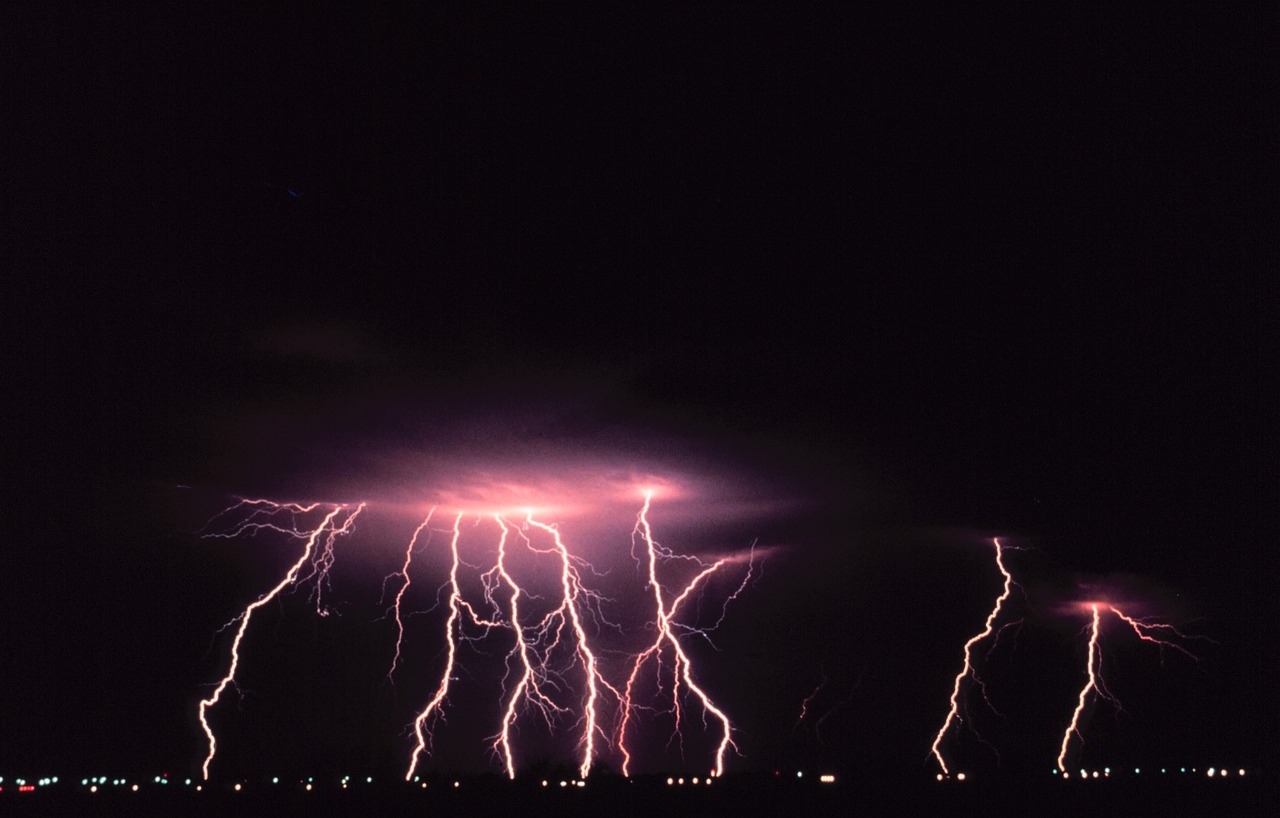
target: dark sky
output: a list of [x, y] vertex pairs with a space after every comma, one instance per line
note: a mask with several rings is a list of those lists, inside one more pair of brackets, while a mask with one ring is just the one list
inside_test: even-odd
[[[1091, 583], [1205, 637], [1198, 665], [1114, 632], [1104, 660], [1125, 713], [1098, 707], [1088, 760], [1275, 766], [1278, 710], [1267, 696], [1278, 668], [1270, 554], [1277, 534], [1275, 360], [1276, 69], [1270, 17], [1203, 13], [1184, 5], [1006, 11], [869, 9], [815, 1], [772, 10], [696, 4], [665, 12], [634, 4], [498, 12], [337, 3], [286, 16], [239, 4], [185, 5], [163, 16], [113, 10], [7, 12], [4, 217], [5, 472], [0, 771], [193, 770], [204, 754], [193, 707], [227, 662], [215, 630], [280, 576], [288, 545], [201, 540], [198, 529], [237, 495], [353, 502], [434, 489], [466, 457], [598, 454], [619, 467], [715, 474], [757, 512], [711, 526], [718, 541], [776, 546], [699, 665], [742, 727], [739, 769], [821, 764], [922, 776], [961, 651], [999, 590], [989, 537], [1027, 547], [1008, 560], [1028, 591], [1011, 603], [1024, 625], [989, 658], [984, 676], [999, 717], [970, 698], [975, 724], [1011, 770], [1048, 771], [1081, 678], [1083, 620], [1054, 613]], [[375, 594], [412, 525], [384, 513], [339, 553], [340, 621], [309, 616], [300, 595], [269, 611], [251, 635], [265, 643], [226, 750], [228, 771], [346, 766], [398, 771], [408, 746], [400, 731], [429, 685], [380, 685], [391, 637]], [[948, 745], [963, 767], [993, 769], [996, 755], [970, 734]], [[825, 675], [821, 733], [795, 721], [801, 701]], [[417, 646], [424, 679], [439, 648], [424, 628]], [[485, 764], [470, 747], [439, 766]]]

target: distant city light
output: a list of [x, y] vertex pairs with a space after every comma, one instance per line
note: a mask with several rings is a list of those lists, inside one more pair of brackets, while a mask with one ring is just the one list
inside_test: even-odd
[[[140, 792], [142, 779], [131, 781], [126, 777], [91, 776], [80, 779], [80, 786], [95, 794], [106, 785], [124, 787], [133, 792]], [[32, 792], [59, 785], [62, 779], [58, 776], [45, 776], [33, 780], [22, 778], [9, 778], [11, 792]], [[1212, 779], [1239, 777], [1246, 777], [1250, 772], [1245, 768], [1230, 768], [1223, 766], [1204, 767], [1203, 775]], [[691, 786], [711, 785], [716, 778], [711, 775], [698, 775], [686, 778], [673, 776], [664, 778], [667, 785]], [[1081, 768], [1077, 771], [1080, 778], [1086, 780], [1112, 777], [1117, 771], [1108, 766], [1093, 769]], [[1149, 769], [1162, 774], [1201, 774], [1198, 767], [1161, 767]], [[954, 772], [950, 775], [935, 773], [935, 781], [967, 781], [967, 772]], [[230, 782], [229, 790], [237, 793], [246, 792], [248, 787], [257, 783], [259, 779]], [[837, 774], [809, 771], [820, 784], [835, 784]], [[559, 781], [559, 787], [586, 788], [588, 779], [565, 779]], [[1067, 779], [1075, 777], [1077, 773], [1051, 767], [1050, 774]], [[151, 776], [150, 783], [164, 785], [171, 783], [169, 774]], [[194, 786], [197, 793], [204, 788], [193, 778], [179, 779], [173, 778], [172, 782], [180, 781], [187, 786]], [[312, 777], [301, 779], [307, 792], [313, 791]], [[538, 784], [545, 789], [557, 782], [550, 779], [539, 779]], [[347, 790], [352, 775], [340, 778], [342, 788]], [[280, 784], [281, 776], [273, 776], [269, 778], [270, 784]], [[452, 780], [454, 789], [461, 788], [461, 780]], [[1142, 767], [1133, 767], [1133, 775], [1141, 775]], [[796, 779], [804, 779], [804, 771], [796, 771]], [[425, 790], [429, 786], [419, 778], [418, 785]], [[365, 776], [365, 781], [372, 785], [374, 776]]]

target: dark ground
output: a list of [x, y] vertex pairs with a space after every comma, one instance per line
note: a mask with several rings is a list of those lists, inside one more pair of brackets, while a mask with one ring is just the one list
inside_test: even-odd
[[43, 794], [4, 797], [8, 814], [107, 815], [172, 814], [223, 816], [289, 815], [309, 816], [352, 815], [525, 816], [619, 816], [792, 815], [797, 816], [898, 815], [963, 816], [986, 815], [1090, 816], [1185, 815], [1263, 816], [1274, 806], [1274, 781], [1254, 780], [1128, 781], [1018, 783], [1007, 781], [984, 785], [973, 782], [915, 788], [854, 781], [827, 785], [727, 778], [710, 787], [666, 787], [661, 781], [595, 782], [581, 790], [486, 783], [467, 778], [457, 791], [443, 781], [422, 792], [383, 786], [358, 786], [346, 792], [303, 792], [298, 788], [260, 786], [241, 792], [155, 792], [100, 794]]

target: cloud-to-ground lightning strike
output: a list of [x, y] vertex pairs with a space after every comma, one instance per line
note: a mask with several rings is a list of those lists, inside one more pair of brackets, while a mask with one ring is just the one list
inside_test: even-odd
[[580, 575], [556, 528], [533, 520], [531, 513], [525, 518], [528, 525], [541, 529], [551, 535], [555, 551], [561, 562], [560, 578], [563, 596], [561, 605], [545, 617], [540, 627], [544, 632], [549, 631], [553, 620], [559, 621], [554, 630], [556, 635], [546, 654], [558, 643], [567, 618], [572, 627], [575, 653], [585, 672], [588, 688], [583, 715], [582, 759], [579, 766], [580, 775], [585, 778], [589, 773], [593, 761], [598, 719], [597, 706], [601, 686], [620, 698], [618, 691], [606, 682], [600, 672], [595, 654], [591, 649], [582, 619], [581, 603], [584, 596], [589, 601], [595, 597], [582, 586]]
[[521, 701], [529, 701], [541, 714], [549, 729], [553, 725], [553, 714], [565, 712], [565, 708], [559, 706], [541, 689], [546, 676], [544, 663], [535, 664], [530, 645], [520, 618], [519, 600], [522, 593], [521, 589], [506, 569], [506, 544], [511, 527], [499, 516], [494, 517], [501, 529], [498, 551], [497, 571], [510, 592], [509, 602], [512, 628], [516, 637], [516, 644], [507, 657], [507, 674], [511, 673], [510, 664], [513, 659], [519, 660], [520, 677], [508, 699], [500, 731], [491, 744], [495, 752], [500, 752], [509, 778], [515, 779], [516, 771], [511, 733], [517, 718]]
[[[499, 515], [492, 515], [500, 531], [496, 565], [483, 575], [486, 601], [496, 610], [498, 606], [493, 596], [499, 581], [509, 589], [509, 619], [484, 619], [463, 596], [456, 575], [461, 561], [458, 548], [462, 513], [454, 521], [449, 603], [450, 615], [446, 625], [447, 660], [437, 691], [413, 724], [417, 741], [405, 778], [411, 780], [432, 736], [427, 722], [434, 716], [440, 716], [456, 661], [458, 638], [464, 638], [459, 620], [464, 610], [470, 623], [487, 628], [509, 628], [515, 635], [515, 644], [508, 656], [508, 679], [512, 660], [519, 660], [521, 676], [508, 696], [500, 731], [490, 746], [502, 756], [509, 777], [515, 777], [515, 765], [511, 734], [522, 701], [531, 703], [543, 716], [549, 728], [554, 725], [554, 717], [572, 709], [558, 703], [543, 688], [551, 676], [558, 678], [564, 670], [549, 668], [552, 653], [564, 642], [572, 644], [575, 664], [580, 665], [585, 676], [587, 692], [582, 706], [579, 773], [585, 778], [594, 762], [596, 734], [609, 738], [599, 729], [598, 702], [602, 688], [619, 698], [621, 694], [603, 678], [584, 623], [584, 605], [599, 605], [599, 597], [583, 586], [575, 557], [568, 551], [557, 528], [537, 521], [527, 512], [519, 533], [527, 549], [535, 554], [553, 555], [559, 563], [560, 604], [530, 627], [521, 622], [519, 604], [521, 589], [507, 569], [507, 542], [514, 525]], [[552, 546], [535, 546], [525, 532], [532, 528], [550, 535]]]
[[[364, 506], [335, 505], [327, 512], [319, 526], [309, 531], [299, 530], [296, 526], [296, 515], [310, 513], [321, 506], [317, 503], [306, 505], [287, 503], [282, 504], [264, 500], [242, 500], [222, 514], [241, 508], [250, 509], [248, 517], [227, 533], [208, 536], [229, 537], [265, 530], [274, 531], [305, 540], [304, 550], [278, 584], [251, 604], [232, 622], [239, 621], [230, 651], [231, 659], [229, 669], [209, 697], [201, 700], [199, 706], [199, 721], [208, 740], [209, 749], [202, 766], [202, 775], [206, 781], [209, 777], [209, 769], [217, 750], [216, 738], [207, 718], [208, 710], [217, 704], [226, 688], [234, 683], [240, 659], [239, 649], [253, 613], [276, 597], [286, 588], [298, 581], [300, 572], [309, 561], [313, 570], [304, 579], [316, 578], [317, 586], [324, 580], [333, 563], [333, 545], [337, 536], [348, 533]], [[292, 521], [287, 527], [276, 520], [286, 514]], [[325, 611], [319, 604], [318, 591], [315, 595], [319, 612], [323, 615]], [[317, 543], [326, 532], [326, 536], [317, 553]], [[346, 512], [340, 523], [336, 522]]]
[[432, 510], [414, 532], [405, 550], [405, 560], [399, 572], [389, 575], [386, 579], [398, 575], [402, 577], [402, 583], [394, 599], [393, 607], [394, 617], [397, 628], [397, 635], [393, 659], [387, 674], [388, 681], [393, 681], [394, 674], [401, 657], [401, 651], [404, 635], [404, 627], [401, 608], [404, 597], [411, 583], [409, 571], [413, 554], [418, 538], [423, 530], [429, 526], [434, 510]]
[[1113, 701], [1115, 700], [1106, 689], [1099, 674], [1098, 640], [1100, 631], [1100, 617], [1098, 604], [1090, 603], [1091, 616], [1090, 634], [1086, 667], [1087, 680], [1085, 686], [1079, 691], [1077, 703], [1068, 726], [1064, 732], [1057, 760], [1058, 768], [1067, 776], [1065, 761], [1070, 739], [1073, 734], [1079, 736], [1079, 720], [1088, 700], [1089, 693], [1097, 689], [1103, 696]]
[[993, 538], [997, 566], [1003, 577], [1003, 590], [996, 600], [986, 619], [982, 630], [966, 641], [963, 651], [964, 658], [962, 668], [955, 678], [950, 699], [950, 709], [932, 744], [931, 753], [936, 759], [944, 776], [950, 776], [950, 771], [940, 750], [940, 744], [953, 722], [960, 721], [959, 710], [959, 700], [963, 682], [966, 677], [971, 677], [981, 686], [981, 682], [972, 665], [972, 651], [975, 646], [992, 635], [995, 623], [1001, 612], [1003, 606], [1010, 596], [1014, 582], [1012, 576], [1005, 566], [1003, 560], [1003, 547], [998, 538]]
[[1100, 635], [1101, 629], [1101, 609], [1105, 608], [1127, 624], [1141, 640], [1158, 645], [1161, 649], [1172, 648], [1197, 661], [1198, 657], [1180, 645], [1152, 636], [1150, 631], [1159, 630], [1171, 632], [1182, 638], [1189, 638], [1170, 625], [1162, 623], [1150, 623], [1127, 615], [1113, 605], [1090, 601], [1087, 605], [1091, 613], [1090, 634], [1086, 667], [1086, 683], [1079, 692], [1076, 706], [1073, 711], [1070, 722], [1063, 734], [1057, 759], [1058, 769], [1064, 777], [1069, 774], [1065, 763], [1072, 735], [1083, 740], [1080, 730], [1080, 720], [1089, 698], [1090, 693], [1095, 691], [1118, 708], [1120, 703], [1108, 690], [1101, 673]]
[[411, 780], [421, 756], [430, 742], [431, 733], [427, 725], [428, 719], [442, 717], [441, 706], [447, 696], [457, 654], [457, 638], [463, 638], [459, 621], [463, 607], [475, 624], [492, 625], [497, 623], [480, 619], [472, 607], [463, 599], [458, 580], [458, 572], [460, 561], [458, 544], [461, 534], [462, 513], [455, 517], [452, 532], [451, 545], [452, 561], [448, 586], [450, 590], [448, 605], [450, 611], [445, 628], [447, 658], [436, 692], [414, 721], [414, 731], [417, 743], [413, 751], [405, 778]]
[[[672, 618], [681, 605], [699, 584], [725, 564], [723, 559], [707, 564], [698, 563], [702, 568], [668, 604], [663, 598], [663, 587], [657, 576], [658, 556], [669, 555], [653, 538], [647, 515], [653, 495], [647, 492], [644, 504], [637, 518], [635, 530], [645, 545], [648, 577], [647, 587], [652, 590], [654, 598], [656, 635], [652, 643], [635, 657], [623, 692], [621, 718], [618, 730], [618, 744], [623, 756], [622, 773], [628, 776], [631, 758], [626, 742], [627, 731], [635, 705], [633, 695], [636, 681], [641, 669], [651, 658], [655, 660], [661, 675], [663, 645], [669, 645], [674, 656], [671, 678], [672, 712], [676, 721], [675, 732], [679, 735], [682, 713], [680, 701], [680, 681], [701, 702], [704, 712], [712, 714], [721, 724], [721, 736], [715, 755], [714, 776], [723, 774], [725, 753], [732, 745], [732, 725], [726, 714], [714, 704], [708, 695], [695, 681], [692, 675], [692, 664], [675, 631], [679, 627]], [[729, 599], [733, 599], [744, 588], [751, 575], [748, 571], [748, 576]]]
[[[523, 714], [536, 713], [550, 734], [572, 719], [578, 773], [585, 778], [604, 753], [619, 753], [624, 772], [630, 774], [636, 710], [655, 710], [636, 701], [638, 676], [646, 666], [656, 665], [659, 696], [671, 695], [675, 727], [667, 742], [682, 740], [685, 697], [694, 696], [701, 705], [704, 723], [713, 718], [720, 728], [713, 773], [722, 774], [734, 726], [694, 678], [691, 658], [680, 641], [684, 635], [707, 636], [725, 617], [728, 603], [744, 590], [752, 576], [754, 556], [743, 559], [749, 565], [742, 583], [726, 600], [715, 626], [693, 627], [676, 620], [682, 606], [734, 557], [724, 557], [711, 562], [667, 550], [653, 539], [647, 517], [653, 494], [647, 493], [632, 532], [632, 556], [647, 565], [647, 590], [653, 593], [655, 638], [638, 655], [628, 655], [626, 689], [607, 680], [595, 642], [604, 629], [626, 632], [605, 617], [607, 599], [584, 583], [585, 572], [597, 573], [590, 563], [572, 551], [558, 527], [536, 519], [534, 510], [523, 510], [518, 518], [502, 512], [454, 510], [449, 528], [433, 529], [434, 507], [411, 533], [398, 569], [383, 578], [384, 590], [393, 577], [400, 581], [388, 610], [395, 623], [394, 649], [386, 676], [391, 681], [403, 663], [407, 634], [404, 609], [416, 567], [415, 554], [430, 546], [433, 535], [448, 532], [450, 569], [437, 597], [447, 598], [448, 615], [444, 625], [444, 662], [433, 691], [412, 721], [413, 744], [404, 778], [411, 781], [432, 749], [433, 729], [443, 723], [463, 643], [479, 643], [495, 631], [512, 635], [503, 673], [500, 725], [488, 746], [510, 778], [517, 776], [517, 749], [513, 734]], [[240, 647], [254, 612], [289, 588], [309, 581], [318, 586], [328, 580], [337, 536], [348, 533], [365, 505], [277, 503], [265, 500], [242, 500], [213, 519], [241, 510], [245, 517], [227, 532], [206, 535], [227, 538], [266, 530], [304, 541], [304, 549], [280, 582], [229, 623], [238, 625], [232, 645], [230, 668], [210, 697], [200, 702], [199, 718], [210, 745], [202, 770], [206, 779], [218, 745], [206, 715], [235, 681], [240, 662]], [[463, 529], [473, 527], [495, 531], [496, 557], [478, 576], [482, 591], [470, 599], [459, 573], [465, 565]], [[511, 568], [516, 553], [555, 565], [553, 591], [530, 591]], [[659, 582], [659, 564], [673, 560], [685, 561], [697, 572], [676, 592]], [[311, 595], [319, 613], [327, 614], [315, 587]], [[299, 521], [323, 513], [325, 517], [314, 527]], [[643, 559], [636, 550], [643, 541]]]

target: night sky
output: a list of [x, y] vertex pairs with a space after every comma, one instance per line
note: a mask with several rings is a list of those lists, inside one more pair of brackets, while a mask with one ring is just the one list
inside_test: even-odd
[[[377, 598], [417, 521], [407, 507], [512, 475], [545, 495], [595, 488], [601, 470], [688, 486], [686, 499], [650, 513], [658, 538], [679, 553], [738, 553], [757, 541], [763, 559], [710, 645], [690, 639], [702, 681], [741, 729], [729, 769], [823, 768], [925, 779], [964, 640], [978, 631], [1000, 587], [990, 537], [1015, 546], [1006, 561], [1025, 591], [1009, 601], [1011, 629], [981, 666], [994, 711], [966, 696], [975, 729], [948, 739], [948, 755], [962, 769], [1047, 775], [1083, 676], [1085, 619], [1069, 605], [1099, 593], [1185, 629], [1198, 663], [1108, 628], [1102, 662], [1124, 712], [1099, 704], [1085, 728], [1087, 763], [1277, 765], [1275, 581], [1277, 485], [1275, 206], [1278, 80], [1269, 18], [1202, 14], [1183, 5], [1051, 10], [871, 9], [818, 1], [780, 7], [628, 4], [443, 12], [428, 4], [327, 4], [290, 16], [236, 4], [185, 4], [159, 16], [127, 10], [5, 12], [4, 251], [5, 418], [0, 773], [194, 772], [205, 754], [194, 707], [226, 668], [228, 640], [216, 630], [275, 582], [298, 551], [287, 541], [202, 539], [205, 523], [238, 496], [370, 504], [356, 532], [339, 544], [330, 600], [341, 616], [317, 618], [303, 588], [253, 621], [240, 701], [221, 704], [220, 772], [402, 770], [411, 744], [403, 729], [432, 691], [440, 670], [439, 610], [416, 616], [395, 688], [383, 680], [395, 634]], [[497, 770], [482, 748], [498, 717], [479, 693], [460, 694], [430, 770]], [[618, 519], [565, 516], [564, 536], [593, 529], [589, 554], [626, 578], [634, 497]], [[417, 610], [430, 608], [444, 563], [423, 559]], [[550, 740], [524, 766], [570, 764], [573, 754]], [[733, 580], [710, 588], [698, 615], [713, 622]], [[470, 690], [484, 690], [493, 661], [473, 654]], [[802, 700], [825, 679], [807, 719], [796, 724]], [[689, 769], [703, 765], [705, 741], [688, 744]]]

